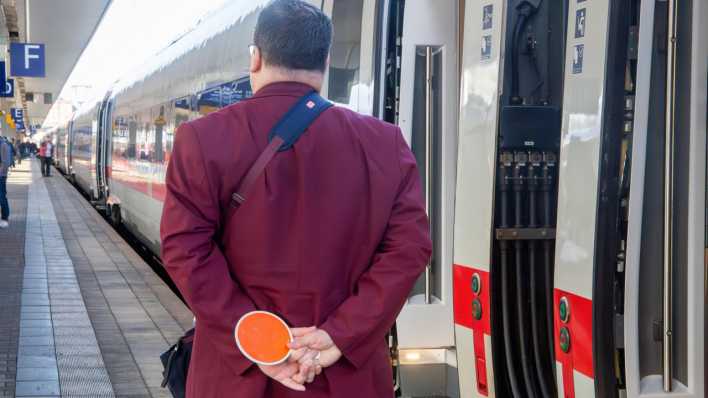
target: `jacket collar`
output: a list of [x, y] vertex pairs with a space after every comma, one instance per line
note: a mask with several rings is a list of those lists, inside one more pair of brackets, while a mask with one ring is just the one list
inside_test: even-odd
[[311, 86], [303, 83], [295, 82], [274, 82], [276, 83], [271, 83], [261, 88], [258, 92], [254, 94], [252, 98], [259, 98], [273, 96], [286, 96], [301, 97], [314, 89]]

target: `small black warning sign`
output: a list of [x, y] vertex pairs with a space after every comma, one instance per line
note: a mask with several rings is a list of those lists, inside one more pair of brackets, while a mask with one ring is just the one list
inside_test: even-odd
[[583, 8], [576, 11], [575, 35], [575, 38], [580, 38], [585, 37], [586, 23], [586, 10], [587, 9]]
[[482, 28], [483, 30], [487, 30], [492, 28], [493, 26], [493, 5], [486, 5], [483, 7]]
[[583, 71], [584, 46], [585, 44], [574, 45], [573, 62], [572, 68], [573, 70], [573, 74], [581, 74]]
[[491, 58], [492, 50], [492, 36], [490, 35], [486, 35], [482, 37], [481, 50], [481, 59], [483, 60], [487, 60]]

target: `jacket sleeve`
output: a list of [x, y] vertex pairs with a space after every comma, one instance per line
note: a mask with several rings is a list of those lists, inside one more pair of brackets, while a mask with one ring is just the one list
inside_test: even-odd
[[236, 374], [243, 374], [252, 363], [240, 353], [234, 340], [234, 327], [240, 316], [255, 309], [253, 304], [230, 274], [225, 256], [215, 241], [219, 226], [221, 214], [218, 197], [210, 183], [197, 132], [188, 124], [182, 124], [176, 133], [172, 156], [166, 173], [166, 194], [161, 223], [161, 255], [166, 269], [196, 316], [198, 333], [204, 333], [215, 349]]
[[392, 208], [386, 231], [380, 244], [372, 259], [370, 268], [358, 279], [356, 293], [344, 301], [325, 322], [320, 328], [327, 332], [348, 361], [356, 367], [361, 367], [377, 347], [381, 346], [387, 333], [395, 321], [417, 279], [429, 261], [432, 250], [428, 220], [424, 206], [420, 178], [415, 159], [399, 130], [396, 139], [401, 171], [401, 177], [396, 198]]
[[8, 170], [12, 164], [12, 152], [9, 143], [0, 143], [0, 161], [1, 159], [0, 168], [0, 175], [7, 175]]

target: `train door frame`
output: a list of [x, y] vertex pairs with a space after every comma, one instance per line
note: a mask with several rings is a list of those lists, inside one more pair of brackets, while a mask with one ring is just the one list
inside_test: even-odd
[[[423, 293], [411, 296], [401, 312], [397, 322], [399, 345], [401, 349], [446, 348], [454, 346], [452, 274], [453, 250], [454, 200], [456, 170], [459, 103], [459, 62], [458, 1], [440, 2], [432, 0], [406, 0], [404, 10], [400, 65], [400, 85], [398, 121], [404, 136], [415, 154], [418, 150], [413, 127], [423, 132], [418, 135], [424, 144], [418, 160], [422, 177], [428, 176], [434, 184], [425, 188], [428, 195], [426, 199], [431, 211], [431, 229], [438, 254], [433, 253], [439, 275], [435, 275], [434, 264], [421, 280], [424, 286]], [[420, 106], [424, 113], [420, 119], [416, 119], [417, 114], [414, 106]], [[424, 92], [423, 98], [414, 99], [416, 90]], [[439, 129], [439, 136], [435, 136], [435, 129]], [[443, 93], [438, 98], [436, 91]]]
[[[641, 334], [646, 325], [642, 325], [642, 289], [647, 289], [642, 283], [641, 274], [652, 265], [642, 258], [644, 233], [652, 227], [643, 213], [658, 213], [661, 219], [665, 209], [653, 207], [647, 198], [651, 192], [649, 186], [657, 177], [652, 170], [652, 163], [659, 163], [663, 169], [663, 159], [652, 159], [652, 140], [664, 140], [663, 133], [658, 137], [652, 135], [651, 125], [654, 76], [663, 72], [658, 65], [668, 61], [652, 59], [666, 57], [667, 43], [657, 43], [653, 41], [667, 39], [663, 33], [657, 33], [653, 24], [640, 25], [639, 61], [645, 65], [638, 70], [638, 85], [634, 127], [635, 132], [630, 192], [624, 304], [625, 312], [623, 328], [625, 343], [626, 396], [634, 397], [674, 397], [689, 398], [706, 397], [706, 346], [705, 342], [706, 324], [706, 261], [705, 252], [706, 226], [705, 222], [706, 204], [706, 110], [708, 99], [708, 48], [704, 39], [708, 36], [708, 26], [701, 22], [708, 18], [708, 4], [702, 1], [693, 1], [693, 8], [684, 11], [692, 16], [690, 36], [690, 58], [690, 99], [683, 98], [683, 104], [689, 106], [690, 114], [687, 121], [690, 144], [688, 158], [683, 164], [688, 166], [686, 201], [688, 215], [684, 233], [686, 240], [684, 244], [687, 273], [687, 284], [673, 291], [687, 295], [687, 306], [684, 332], [687, 340], [686, 361], [688, 386], [672, 378], [672, 392], [667, 394], [661, 374], [646, 371], [642, 358], [647, 356], [647, 347], [642, 344]], [[662, 16], [667, 11], [659, 9], [661, 2], [642, 2], [641, 20], [653, 20]], [[679, 31], [677, 52], [681, 53], [682, 37]], [[681, 338], [681, 333], [677, 332], [675, 338]]]
[[[555, 265], [554, 304], [556, 367], [558, 392], [564, 396], [615, 396], [618, 392], [618, 343], [615, 292], [618, 288], [618, 255], [621, 247], [618, 227], [621, 154], [624, 126], [630, 20], [630, 3], [606, 1], [587, 3], [570, 2], [568, 13], [568, 26], [561, 148], [560, 152], [558, 212]], [[578, 15], [583, 17], [584, 25], [594, 27], [594, 34], [586, 35], [576, 27]], [[583, 92], [582, 97], [573, 94]]]
[[110, 153], [112, 142], [111, 138], [112, 134], [112, 127], [111, 122], [113, 101], [110, 90], [103, 101], [101, 107], [99, 122], [98, 140], [99, 146], [97, 150], [99, 154], [97, 165], [97, 183], [99, 198], [104, 204], [108, 200], [109, 194], [109, 174], [108, 169], [110, 166]]
[[66, 164], [67, 172], [73, 183], [73, 158], [72, 154], [73, 142], [73, 114], [72, 117], [66, 124], [67, 133], [66, 156], [65, 154], [67, 165]]
[[[495, 207], [498, 140], [500, 97], [503, 91], [507, 22], [507, 0], [491, 0], [485, 3], [466, 2], [460, 72], [460, 100], [458, 164], [456, 186], [454, 248], [455, 330], [458, 369], [461, 396], [476, 397], [496, 397], [498, 391], [493, 338], [491, 331], [491, 313], [497, 304], [492, 297], [491, 270], [493, 259], [493, 236]], [[478, 319], [473, 314], [473, 304], [474, 300], [481, 305]], [[477, 279], [478, 293], [472, 291], [472, 282]], [[486, 47], [480, 46], [483, 39]], [[485, 25], [485, 16], [489, 19]]]
[[[385, 0], [352, 0], [352, 2], [341, 2], [335, 3], [335, 0], [322, 0], [321, 5], [323, 12], [331, 18], [334, 26], [334, 34], [330, 58], [330, 65], [326, 72], [322, 91], [323, 95], [341, 106], [347, 107], [361, 113], [373, 116], [377, 114], [379, 73], [380, 69], [380, 43], [379, 36], [381, 16], [381, 5]], [[339, 67], [337, 41], [338, 19], [335, 13], [335, 5], [345, 4], [349, 7], [355, 1], [361, 2], [362, 8], [358, 41], [354, 47], [348, 51], [347, 60], [358, 44], [358, 65], [356, 69], [356, 78], [352, 82], [349, 95], [349, 104], [331, 97], [330, 87], [333, 68]], [[347, 17], [352, 16], [348, 12]]]

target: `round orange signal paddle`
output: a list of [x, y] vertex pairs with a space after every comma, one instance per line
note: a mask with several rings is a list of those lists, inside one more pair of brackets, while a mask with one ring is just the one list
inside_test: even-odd
[[238, 322], [234, 332], [236, 342], [240, 350], [245, 356], [256, 364], [265, 365], [276, 365], [286, 361], [290, 354], [290, 350], [288, 345], [293, 339], [290, 329], [282, 319], [272, 313], [263, 311], [255, 311], [245, 314]]

